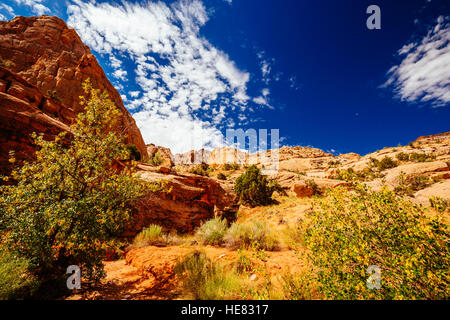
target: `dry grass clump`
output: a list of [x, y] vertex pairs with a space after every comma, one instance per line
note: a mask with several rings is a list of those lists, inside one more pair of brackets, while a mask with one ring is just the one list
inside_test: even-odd
[[189, 254], [176, 264], [175, 271], [178, 277], [182, 280], [184, 288], [193, 295], [194, 299], [208, 300], [239, 299], [241, 288], [244, 280], [235, 272], [233, 268], [229, 268], [208, 258], [204, 252], [198, 250]]
[[228, 246], [238, 248], [248, 248], [255, 246], [265, 250], [272, 251], [279, 250], [280, 244], [274, 231], [264, 221], [258, 220], [252, 220], [241, 223], [233, 223], [231, 227], [228, 230], [224, 237], [224, 241]]
[[227, 221], [221, 217], [217, 217], [204, 223], [200, 226], [196, 233], [197, 238], [199, 239], [200, 243], [204, 244], [217, 245], [221, 244], [224, 236], [227, 230]]

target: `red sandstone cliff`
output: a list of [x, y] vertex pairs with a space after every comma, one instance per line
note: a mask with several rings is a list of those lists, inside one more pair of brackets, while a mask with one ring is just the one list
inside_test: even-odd
[[[79, 96], [84, 94], [80, 84], [89, 77], [95, 88], [107, 91], [111, 99], [122, 112], [123, 116], [117, 130], [128, 135], [127, 143], [136, 145], [143, 156], [147, 156], [147, 149], [134, 120], [124, 106], [120, 95], [107, 78], [103, 70], [88, 47], [84, 45], [75, 30], [68, 27], [64, 21], [56, 17], [42, 16], [40, 17], [17, 17], [11, 21], [0, 21], [0, 67], [5, 67], [0, 70], [0, 108], [1, 112], [0, 133], [0, 160], [2, 167], [8, 151], [12, 149], [22, 154], [32, 150], [28, 136], [31, 131], [55, 133], [71, 124], [76, 114], [82, 110], [79, 101]], [[36, 114], [45, 114], [46, 121], [41, 119], [37, 126]], [[15, 116], [13, 108], [17, 108]]]

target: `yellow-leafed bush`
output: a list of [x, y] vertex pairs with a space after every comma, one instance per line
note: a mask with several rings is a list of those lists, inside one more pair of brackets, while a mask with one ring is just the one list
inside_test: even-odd
[[[386, 189], [379, 192], [370, 191], [357, 184], [354, 191], [348, 191], [343, 188], [330, 189], [326, 197], [317, 199], [313, 210], [309, 215], [304, 230], [305, 241], [310, 251], [309, 257], [319, 289], [324, 298], [335, 299], [444, 299], [449, 297], [449, 283], [448, 272], [450, 267], [449, 234], [441, 216], [433, 216], [425, 215], [424, 209], [395, 195], [395, 193]], [[380, 276], [375, 276], [380, 280], [377, 286], [373, 272], [374, 268], [379, 268]]]

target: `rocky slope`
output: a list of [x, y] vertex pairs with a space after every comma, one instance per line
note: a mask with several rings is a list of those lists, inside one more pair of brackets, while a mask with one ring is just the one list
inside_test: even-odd
[[[0, 67], [7, 68], [9, 72], [2, 71], [0, 82], [0, 91], [9, 97], [3, 97], [0, 103], [1, 110], [9, 109], [12, 113], [11, 106], [6, 105], [8, 101], [13, 100], [18, 103], [17, 99], [21, 100], [22, 110], [26, 108], [27, 112], [16, 112], [24, 119], [32, 117], [43, 112], [50, 118], [40, 122], [40, 126], [32, 126], [28, 129], [46, 133], [50, 132], [54, 133], [72, 123], [76, 115], [82, 108], [79, 103], [79, 96], [84, 94], [80, 83], [89, 77], [95, 88], [106, 90], [112, 100], [122, 112], [122, 117], [117, 130], [128, 135], [128, 143], [135, 145], [144, 157], [148, 154], [140, 132], [133, 119], [124, 106], [120, 95], [110, 82], [88, 47], [84, 45], [74, 29], [69, 28], [64, 21], [56, 17], [42, 16], [40, 17], [17, 17], [10, 21], [0, 21]], [[0, 149], [5, 151], [12, 149], [22, 154], [24, 150], [33, 150], [27, 137], [30, 130], [22, 130], [18, 128], [14, 132], [14, 122], [10, 123], [4, 119], [0, 124], [0, 129], [2, 133]], [[2, 152], [0, 161], [4, 172], [4, 163], [8, 153]], [[30, 121], [36, 124], [36, 119]]]
[[[363, 156], [354, 153], [342, 154], [336, 156], [318, 149], [306, 147], [283, 147], [277, 150], [279, 163], [277, 172], [269, 175], [270, 179], [276, 179], [287, 192], [298, 197], [311, 197], [315, 192], [348, 184], [344, 177], [339, 177], [338, 172], [344, 172], [349, 171], [360, 174], [359, 181], [375, 190], [379, 190], [384, 186], [401, 191], [402, 187], [410, 200], [423, 205], [429, 205], [429, 197], [436, 196], [450, 202], [449, 182], [450, 174], [450, 132], [420, 137], [406, 146], [388, 147]], [[261, 168], [270, 164], [271, 149], [262, 155], [245, 153], [234, 148], [215, 148], [205, 162], [216, 170], [210, 176], [217, 177], [218, 173], [223, 173], [227, 176], [226, 180], [218, 180], [227, 191], [232, 191], [235, 179], [244, 171], [244, 167], [254, 164]], [[382, 161], [386, 158], [393, 160], [394, 164], [389, 167], [374, 168], [374, 163]], [[241, 163], [240, 169], [232, 171], [223, 170], [223, 163]]]

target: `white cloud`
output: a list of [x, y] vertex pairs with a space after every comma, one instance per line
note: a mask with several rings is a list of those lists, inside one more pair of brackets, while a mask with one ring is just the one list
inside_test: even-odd
[[42, 15], [50, 12], [50, 9], [42, 4], [43, 0], [14, 0], [17, 4], [21, 5], [25, 5], [31, 7], [31, 10], [35, 13], [39, 15]]
[[268, 100], [268, 96], [270, 92], [266, 88], [262, 90], [262, 95], [254, 98], [253, 101], [255, 103], [261, 105], [263, 105], [271, 109], [275, 109], [269, 104]]
[[113, 72], [112, 76], [116, 78], [121, 80], [124, 81], [126, 80], [127, 73], [128, 72], [122, 69], [117, 69]]
[[136, 98], [139, 96], [140, 92], [141, 91], [130, 91], [129, 94], [131, 97]]
[[200, 145], [191, 138], [194, 131], [205, 134], [204, 144], [213, 147], [224, 141], [219, 128], [232, 122], [227, 116], [229, 111], [236, 110], [242, 113], [251, 99], [247, 94], [247, 83], [249, 79], [249, 73], [241, 71], [228, 56], [199, 35], [200, 28], [207, 22], [208, 16], [203, 4], [197, 0], [181, 0], [169, 6], [161, 2], [134, 3], [123, 1], [121, 5], [74, 0], [68, 8], [68, 23], [76, 29], [84, 42], [97, 52], [109, 57], [111, 65], [115, 70], [113, 75], [122, 80], [127, 74], [117, 57], [121, 54], [133, 63], [133, 75], [127, 78], [135, 81], [140, 90], [129, 93], [128, 110], [139, 110], [134, 116], [146, 142], [171, 147], [173, 152], [184, 152]]
[[[15, 13], [12, 7], [6, 4], [0, 4], [0, 9], [3, 9], [7, 11], [9, 15], [14, 17], [15, 15]], [[5, 17], [4, 15], [1, 16]]]
[[0, 13], [0, 20], [2, 20], [2, 21], [6, 20], [6, 17]]
[[419, 41], [410, 43], [405, 45], [398, 51], [398, 55], [404, 57], [400, 64], [392, 67], [387, 73], [389, 79], [380, 87], [385, 87], [392, 86], [398, 98], [408, 102], [430, 102], [434, 107], [446, 105], [450, 100], [450, 28], [449, 17], [440, 16], [437, 20], [437, 24]]
[[[272, 71], [272, 67], [276, 59], [272, 58], [266, 58], [266, 53], [263, 51], [261, 51], [257, 53], [257, 57], [258, 57], [260, 61], [259, 60], [260, 65], [263, 82], [264, 82], [268, 85], [271, 79], [270, 76]], [[275, 78], [277, 82], [279, 79], [279, 74], [277, 74]]]

